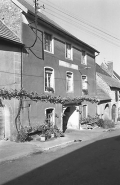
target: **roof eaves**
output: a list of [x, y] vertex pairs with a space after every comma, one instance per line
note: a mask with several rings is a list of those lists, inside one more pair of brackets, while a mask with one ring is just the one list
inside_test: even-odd
[[8, 39], [9, 38], [1, 37], [0, 35], [0, 39], [5, 40], [18, 45], [23, 46], [25, 45], [23, 43], [12, 40]]

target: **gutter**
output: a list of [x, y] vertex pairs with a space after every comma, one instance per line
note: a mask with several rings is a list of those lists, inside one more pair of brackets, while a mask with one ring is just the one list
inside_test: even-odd
[[11, 43], [19, 45], [23, 47], [25, 46], [23, 43], [12, 40], [2, 37], [0, 37], [1, 40], [4, 40], [8, 42], [12, 42]]

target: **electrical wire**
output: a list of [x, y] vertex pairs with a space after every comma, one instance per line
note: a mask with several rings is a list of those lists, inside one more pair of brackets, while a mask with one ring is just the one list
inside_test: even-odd
[[[98, 37], [104, 40], [105, 41], [109, 42], [110, 43], [116, 45], [116, 46], [120, 47], [120, 45], [114, 42], [114, 41], [110, 41], [110, 40], [102, 36], [98, 35], [98, 34], [89, 30], [85, 30], [83, 29], [85, 31], [89, 33], [92, 33], [93, 35]], [[72, 23], [65, 20], [60, 17], [57, 16], [49, 12], [46, 12], [52, 15], [55, 17], [59, 18], [60, 20], [62, 20], [71, 24]], [[80, 28], [80, 26], [74, 26]], [[73, 24], [72, 24], [73, 25]], [[81, 28], [82, 29], [82, 28]]]
[[[96, 32], [90, 31], [90, 30], [83, 30], [89, 33], [92, 33], [94, 35], [108, 42], [109, 42], [117, 46], [120, 47], [120, 45], [116, 43], [115, 43], [115, 41], [111, 41], [104, 36], [100, 36], [100, 35], [98, 35], [98, 33], [95, 33]], [[61, 18], [61, 17], [56, 16], [56, 15], [52, 14], [54, 11], [52, 10], [52, 13], [47, 11], [48, 14], [51, 14], [51, 15], [71, 24], [71, 22], [69, 22]], [[109, 37], [111, 36], [112, 39], [115, 39], [116, 38], [116, 40], [119, 42], [120, 41], [120, 39], [117, 38], [109, 34], [108, 34], [106, 32], [104, 34], [106, 34]], [[85, 25], [82, 25], [82, 27], [85, 27], [86, 28]], [[79, 26], [74, 26], [80, 28], [80, 25]], [[51, 11], [48, 7], [47, 9], [49, 9]], [[60, 15], [57, 13], [57, 15]], [[77, 22], [76, 24], [78, 24]], [[94, 27], [93, 25], [92, 27]], [[88, 27], [87, 29], [89, 29]], [[73, 25], [73, 22], [72, 25]], [[94, 28], [94, 29], [96, 29]], [[100, 30], [98, 29], [100, 31]], [[61, 15], [60, 16], [61, 16]], [[63, 17], [63, 16], [62, 17]], [[80, 21], [80, 20], [79, 21]], [[101, 30], [102, 31], [102, 30]], [[103, 31], [104, 32], [104, 31]], [[100, 33], [99, 34], [100, 34]]]
[[[82, 19], [78, 19], [78, 16], [76, 17], [77, 16], [72, 14], [72, 16], [70, 11], [70, 13], [66, 13], [69, 12], [65, 10], [65, 12], [60, 9], [56, 8], [56, 6], [52, 6], [51, 3], [47, 5], [49, 5], [49, 6], [57, 10], [57, 11], [61, 12], [66, 15], [78, 21], [84, 23], [82, 24], [86, 24], [86, 25], [95, 29], [113, 38], [120, 41], [120, 39], [114, 36], [109, 33], [108, 33], [97, 27], [92, 24], [91, 24], [88, 22]], [[47, 0], [45, 1], [49, 2], [51, 1]]]

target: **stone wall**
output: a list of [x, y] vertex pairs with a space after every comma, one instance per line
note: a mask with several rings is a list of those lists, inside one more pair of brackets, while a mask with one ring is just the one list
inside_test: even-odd
[[0, 19], [15, 33], [21, 40], [21, 12], [20, 14], [21, 10], [11, 2], [11, 0], [0, 0]]

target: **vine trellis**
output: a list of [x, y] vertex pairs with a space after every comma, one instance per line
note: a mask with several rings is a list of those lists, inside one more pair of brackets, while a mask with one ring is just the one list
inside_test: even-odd
[[69, 103], [76, 102], [76, 105], [79, 101], [79, 104], [83, 102], [83, 101], [87, 101], [93, 103], [97, 103], [100, 101], [95, 97], [84, 96], [78, 97], [73, 97], [75, 98], [67, 97], [55, 96], [46, 94], [42, 94], [40, 95], [36, 92], [32, 92], [30, 93], [23, 89], [19, 90], [12, 90], [14, 89], [9, 90], [2, 88], [4, 89], [0, 89], [0, 98], [2, 98], [4, 100], [12, 100], [10, 99], [15, 98], [19, 100], [20, 100], [18, 111], [17, 115], [15, 119], [15, 123], [17, 131], [19, 132], [18, 128], [17, 127], [17, 122], [18, 120], [21, 125], [20, 120], [20, 114], [22, 107], [22, 100], [28, 99], [36, 102], [40, 101], [42, 102], [46, 102], [47, 104], [47, 102], [55, 104], [60, 104], [64, 105]]

